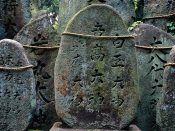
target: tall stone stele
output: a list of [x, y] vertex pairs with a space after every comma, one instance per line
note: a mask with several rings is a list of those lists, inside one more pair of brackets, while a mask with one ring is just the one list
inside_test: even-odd
[[175, 0], [141, 0], [144, 1], [144, 8], [143, 15], [144, 23], [152, 24], [157, 27], [161, 28], [162, 30], [167, 31], [169, 30], [167, 26], [167, 22], [175, 21], [172, 19], [174, 19], [175, 11]]
[[166, 64], [169, 57], [169, 53], [172, 47], [175, 43], [175, 41], [174, 37], [160, 29], [154, 26], [147, 24], [139, 24], [141, 25], [137, 25], [132, 33], [135, 35], [137, 52], [138, 68], [139, 83], [140, 97], [140, 102], [138, 107], [137, 116], [137, 123], [136, 125], [143, 131], [145, 131], [158, 130], [159, 128], [156, 122], [156, 105], [159, 99], [160, 99], [161, 93], [160, 93], [163, 87], [163, 75], [164, 65]]
[[171, 51], [170, 54], [170, 60], [168, 62], [170, 63], [165, 64], [164, 75], [164, 85], [161, 91], [161, 96], [158, 103], [157, 110], [157, 122], [160, 127], [160, 131], [173, 131], [175, 128], [175, 94], [175, 46], [174, 46]]
[[33, 72], [24, 50], [21, 44], [13, 40], [5, 39], [4, 39], [0, 41], [0, 131], [22, 131], [26, 130], [30, 123], [31, 123], [34, 112], [36, 105], [36, 101], [35, 82]]
[[[15, 37], [14, 39], [22, 44], [24, 47], [29, 60], [34, 67], [33, 68], [36, 81], [37, 101], [37, 108], [33, 122], [33, 128], [42, 129], [40, 128], [49, 130], [54, 123], [56, 121], [54, 120], [59, 121], [59, 120], [56, 113], [54, 105], [54, 95], [54, 69], [56, 58], [58, 53], [60, 40], [60, 39], [56, 37], [58, 36], [56, 31], [53, 27], [53, 25], [51, 22], [51, 18], [52, 17], [48, 16], [47, 11], [43, 10], [34, 15], [34, 16], [27, 26], [26, 24], [23, 28]], [[52, 109], [52, 112], [48, 111]]]
[[133, 38], [127, 31], [127, 29], [122, 19], [112, 6], [102, 5], [98, 5], [91, 5], [78, 12], [69, 22], [61, 38], [61, 46], [56, 60], [54, 81], [55, 85], [55, 92], [56, 110], [59, 117], [71, 128], [85, 128], [83, 129], [96, 128], [121, 129], [127, 127], [131, 122], [134, 119], [139, 98], [137, 80], [137, 71], [135, 49], [134, 47], [135, 43]]
[[0, 39], [6, 38], [13, 39], [16, 34], [21, 30], [23, 26], [29, 22], [31, 17], [31, 1], [33, 0], [0, 0], [0, 34]]
[[84, 8], [92, 4], [104, 4], [109, 5], [115, 8], [119, 13], [123, 19], [127, 26], [129, 26], [134, 22], [135, 14], [134, 6], [132, 0], [60, 0], [59, 9], [59, 17], [58, 26], [59, 26], [58, 30], [59, 34], [63, 33], [67, 24], [72, 17], [79, 11]]

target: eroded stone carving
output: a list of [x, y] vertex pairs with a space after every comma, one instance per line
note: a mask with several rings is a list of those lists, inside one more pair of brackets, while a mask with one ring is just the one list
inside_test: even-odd
[[[35, 107], [36, 107], [36, 99], [35, 82], [33, 73], [32, 69], [26, 68], [21, 70], [17, 70], [21, 67], [29, 66], [30, 64], [25, 53], [23, 48], [21, 44], [15, 41], [7, 39], [5, 39], [0, 41], [0, 68], [1, 66], [0, 73], [0, 131], [19, 131], [26, 130], [30, 123], [31, 123]], [[18, 69], [12, 70], [11, 68], [17, 68]], [[11, 69], [5, 69], [9, 67]]]
[[163, 74], [164, 66], [167, 62], [169, 55], [170, 50], [174, 44], [175, 43], [175, 39], [170, 35], [162, 30], [148, 24], [139, 24], [141, 25], [137, 25], [132, 33], [135, 35], [136, 41], [137, 54], [138, 64], [138, 72], [139, 80], [140, 96], [141, 100], [138, 108], [137, 117], [137, 125], [140, 129], [144, 131], [153, 130], [158, 130], [159, 128], [156, 122], [156, 105], [160, 97], [160, 93], [163, 87]]
[[[62, 36], [61, 41], [61, 46], [57, 57], [55, 69], [55, 76], [54, 81], [55, 83], [56, 107], [58, 115], [67, 125], [73, 128], [105, 128], [120, 129], [129, 125], [134, 118], [138, 102], [138, 97], [136, 62], [134, 43], [132, 36], [126, 36], [129, 35], [121, 18], [116, 11], [112, 7], [105, 5], [92, 5], [77, 13], [70, 21], [67, 26], [65, 31]], [[121, 36], [125, 34], [125, 38]]]
[[[51, 115], [52, 116], [56, 117], [57, 121], [59, 121], [56, 114], [51, 114], [55, 112], [48, 112], [49, 107], [45, 108], [46, 105], [51, 105], [50, 102], [54, 101], [54, 68], [55, 62], [59, 47], [59, 39], [57, 36], [57, 34], [50, 21], [50, 17], [48, 16], [46, 12], [42, 11], [44, 12], [39, 14], [41, 14], [41, 16], [36, 15], [34, 19], [27, 25], [13, 38], [23, 44], [24, 48], [25, 46], [26, 53], [30, 61], [34, 66], [33, 69], [36, 80], [37, 102], [37, 110], [35, 113], [34, 121], [33, 124], [33, 128], [46, 129], [50, 129], [52, 125], [51, 124], [46, 122], [47, 116], [49, 119]], [[54, 106], [51, 106], [53, 111], [54, 110], [55, 110]]]

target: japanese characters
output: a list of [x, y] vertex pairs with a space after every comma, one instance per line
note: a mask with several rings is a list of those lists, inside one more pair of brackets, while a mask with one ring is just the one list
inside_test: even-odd
[[[128, 33], [124, 23], [123, 23], [121, 18], [115, 10], [115, 9], [110, 6], [104, 5], [92, 5], [77, 13], [70, 21], [67, 26], [65, 31], [62, 36], [61, 41], [61, 46], [56, 61], [54, 82], [55, 82], [56, 107], [58, 116], [62, 118], [67, 125], [73, 128], [84, 128], [88, 129], [93, 128], [102, 128], [121, 129], [129, 125], [133, 118], [137, 108], [138, 100], [137, 73], [137, 68], [133, 37]], [[127, 53], [131, 54], [128, 57]]]
[[36, 99], [35, 84], [34, 75], [29, 62], [23, 48], [21, 44], [15, 41], [7, 39], [5, 39], [0, 41], [0, 50], [1, 58], [0, 56], [1, 61], [0, 66], [0, 131], [4, 131], [4, 130], [8, 131], [17, 130], [26, 130], [29, 125], [31, 122], [35, 108], [36, 108]]
[[156, 122], [156, 105], [159, 99], [161, 94], [160, 93], [163, 87], [163, 74], [164, 66], [167, 62], [169, 55], [170, 50], [174, 44], [175, 43], [175, 39], [170, 35], [160, 29], [157, 28], [151, 25], [145, 24], [140, 24], [134, 29], [133, 34], [136, 35], [136, 46], [137, 50], [138, 66], [139, 83], [140, 93], [140, 98], [141, 98], [137, 114], [137, 126], [142, 129], [141, 130], [145, 131], [149, 130], [158, 129], [158, 126]]

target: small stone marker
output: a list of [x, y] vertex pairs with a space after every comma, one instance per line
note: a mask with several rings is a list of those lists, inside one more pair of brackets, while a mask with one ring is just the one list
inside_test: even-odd
[[91, 5], [80, 11], [71, 19], [66, 28], [66, 29], [61, 38], [61, 46], [56, 61], [54, 83], [55, 83], [56, 109], [58, 115], [69, 127], [76, 128], [92, 129], [96, 128], [109, 129], [114, 129], [118, 130], [127, 127], [135, 117], [139, 96], [138, 94], [136, 57], [133, 38], [127, 31], [126, 27], [118, 13], [111, 6], [103, 5]]
[[[54, 97], [54, 69], [56, 57], [58, 53], [59, 46], [59, 38], [57, 38], [57, 35], [56, 30], [54, 30], [53, 26], [50, 21], [50, 17], [48, 16], [46, 12], [42, 11], [44, 12], [39, 14], [41, 14], [41, 16], [36, 15], [34, 19], [27, 25], [16, 35], [14, 39], [19, 42], [25, 47], [26, 53], [30, 61], [34, 66], [33, 68], [36, 81], [37, 101], [37, 110], [35, 114], [33, 125], [34, 128], [45, 129], [50, 129], [52, 125], [51, 126], [50, 122], [44, 121], [48, 118], [49, 118], [53, 115], [58, 122], [59, 120], [57, 114], [53, 111], [54, 112], [49, 112], [46, 110], [52, 108], [52, 110], [56, 110], [54, 106], [46, 107], [46, 105], [52, 105], [48, 103], [50, 103], [55, 100]], [[51, 114], [54, 113], [56, 114]]]
[[16, 34], [21, 30], [24, 25], [28, 23], [31, 17], [31, 8], [30, 3], [31, 5], [31, 0], [0, 0], [0, 33], [0, 39], [7, 38], [13, 39]]
[[58, 28], [60, 35], [64, 31], [66, 26], [69, 21], [77, 12], [86, 7], [89, 5], [94, 4], [106, 4], [114, 7], [119, 13], [128, 27], [129, 26], [134, 22], [135, 14], [135, 12], [134, 7], [132, 1], [124, 0], [90, 0], [60, 0], [59, 9], [59, 22], [58, 20], [59, 28]]
[[172, 47], [175, 43], [175, 39], [169, 34], [158, 28], [148, 24], [139, 24], [141, 25], [137, 25], [132, 33], [135, 35], [136, 41], [137, 54], [138, 66], [139, 86], [140, 90], [140, 103], [138, 108], [137, 117], [137, 124], [136, 124], [141, 130], [145, 131], [158, 130], [158, 127], [156, 123], [156, 105], [160, 97], [160, 91], [162, 90], [163, 86], [163, 75], [164, 65], [166, 64], [169, 57], [169, 53]]
[[34, 110], [36, 106], [36, 101], [35, 82], [33, 72], [24, 50], [21, 44], [13, 40], [5, 39], [0, 41], [0, 131], [22, 131], [26, 130], [30, 123], [31, 123], [34, 112]]
[[174, 103], [175, 97], [175, 63], [175, 46], [174, 46], [171, 51], [170, 54], [170, 58], [169, 63], [165, 64], [164, 75], [164, 85], [161, 91], [163, 91], [160, 93], [162, 93], [160, 98], [159, 101], [157, 108], [157, 122], [160, 127], [161, 127], [160, 130], [163, 131], [173, 131], [175, 128], [175, 118], [174, 120], [175, 114], [175, 101]]
[[169, 30], [167, 28], [167, 22], [172, 21], [173, 15], [175, 15], [175, 0], [144, 0], [144, 11], [143, 15], [144, 14], [143, 18], [145, 22], [146, 23], [153, 24], [153, 25], [162, 29], [165, 31]]

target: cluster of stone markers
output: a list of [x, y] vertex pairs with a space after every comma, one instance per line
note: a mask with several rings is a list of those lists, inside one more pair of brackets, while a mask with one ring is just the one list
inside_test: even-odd
[[[13, 40], [7, 39], [0, 40], [0, 131], [22, 131], [30, 129], [39, 129], [47, 131], [52, 127], [55, 122], [63, 122], [63, 128], [74, 129], [88, 129], [135, 130], [127, 128], [132, 124], [136, 124], [142, 131], [148, 131], [157, 130], [163, 131], [168, 130], [173, 131], [175, 128], [175, 111], [175, 93], [174, 89], [175, 85], [175, 38], [166, 32], [152, 25], [146, 24], [137, 25], [129, 34], [127, 27], [133, 22], [135, 15], [133, 5], [126, 0], [116, 2], [116, 0], [66, 0], [60, 0], [59, 28], [56, 32], [51, 22], [51, 18], [46, 11], [39, 12], [32, 19], [29, 11], [24, 11], [24, 7], [29, 10], [31, 1], [23, 2], [20, 0], [0, 0], [0, 7], [3, 13], [0, 16], [5, 22], [0, 21], [0, 38], [13, 38]], [[146, 12], [144, 18], [147, 23], [154, 23], [152, 20], [159, 22], [160, 20], [163, 27], [167, 21], [164, 17], [172, 16], [175, 4], [175, 0], [167, 4], [167, 5], [159, 0], [155, 1], [146, 0], [145, 5]], [[63, 130], [59, 127], [53, 128], [59, 131]], [[28, 21], [31, 17], [31, 21], [27, 24], [23, 21]], [[152, 10], [149, 9], [151, 4], [153, 6]], [[161, 4], [156, 6], [155, 2]], [[153, 10], [154, 13], [149, 13]], [[23, 18], [18, 22], [21, 17]]]

